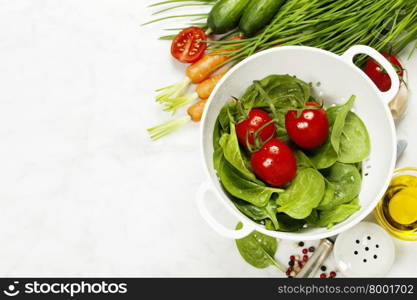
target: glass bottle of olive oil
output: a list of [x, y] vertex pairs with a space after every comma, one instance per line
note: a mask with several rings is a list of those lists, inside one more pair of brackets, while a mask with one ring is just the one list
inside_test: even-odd
[[411, 241], [417, 241], [417, 168], [405, 168], [395, 171], [393, 178], [387, 191], [375, 210], [375, 216], [378, 222], [391, 234], [399, 239]]

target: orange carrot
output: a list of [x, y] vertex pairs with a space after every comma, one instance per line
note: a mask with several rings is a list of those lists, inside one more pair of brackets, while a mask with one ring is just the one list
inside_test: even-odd
[[[206, 55], [198, 61], [187, 68], [186, 73], [187, 77], [194, 83], [200, 83], [204, 80], [208, 78], [210, 75], [216, 71], [216, 68], [228, 60], [229, 56], [222, 54], [213, 54], [213, 52]], [[236, 36], [236, 37], [229, 39], [231, 41], [242, 39], [240, 36]], [[229, 49], [228, 50], [224, 50], [221, 52], [232, 51], [237, 49]]]
[[[199, 84], [205, 80], [226, 62], [230, 57], [224, 53], [229, 52], [237, 49], [235, 48], [229, 48], [231, 49], [219, 50], [215, 51], [208, 54], [195, 63], [189, 66], [186, 70], [186, 77], [179, 82], [165, 87], [157, 90], [158, 94], [156, 97], [156, 101], [162, 104], [166, 102], [173, 102], [170, 100], [183, 96], [185, 92], [191, 83]], [[228, 40], [231, 41], [236, 41], [241, 39], [242, 37], [239, 35]]]
[[196, 91], [200, 99], [208, 99], [219, 81], [220, 81], [227, 72], [227, 71], [224, 72], [219, 74], [205, 80], [196, 87]]
[[201, 120], [205, 105], [207, 101], [207, 99], [205, 99], [200, 101], [188, 108], [187, 112], [189, 116], [190, 116], [192, 121], [197, 122], [198, 122]]
[[227, 60], [227, 56], [223, 55], [206, 55], [197, 62], [187, 68], [186, 73], [187, 77], [190, 78], [193, 83], [199, 83], [203, 81], [215, 71], [215, 68], [223, 63]]

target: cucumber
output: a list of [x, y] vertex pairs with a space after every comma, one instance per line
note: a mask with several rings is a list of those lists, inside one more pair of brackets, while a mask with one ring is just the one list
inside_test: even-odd
[[214, 6], [209, 14], [207, 22], [208, 27], [216, 34], [221, 34], [226, 33], [238, 27], [240, 19], [244, 10], [249, 2], [249, 0], [219, 0]]
[[255, 35], [273, 20], [274, 16], [278, 13], [279, 10], [286, 0], [252, 0], [244, 11], [239, 24], [239, 29], [241, 30], [245, 37], [251, 37]]

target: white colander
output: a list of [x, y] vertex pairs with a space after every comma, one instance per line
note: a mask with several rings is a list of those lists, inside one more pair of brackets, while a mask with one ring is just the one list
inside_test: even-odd
[[[236, 239], [244, 237], [254, 230], [258, 231], [273, 237], [294, 240], [314, 240], [333, 236], [352, 227], [366, 217], [374, 208], [387, 189], [391, 175], [394, 169], [396, 154], [396, 136], [394, 124], [388, 105], [397, 93], [399, 89], [399, 79], [392, 65], [377, 51], [367, 46], [354, 46], [340, 56], [324, 50], [309, 47], [293, 46], [283, 46], [261, 52], [250, 57], [238, 64], [224, 76], [212, 94], [207, 104], [202, 123], [201, 145], [204, 167], [207, 173], [208, 180], [202, 184], [198, 191], [197, 198], [199, 209], [203, 217], [214, 230], [226, 237]], [[322, 228], [307, 229], [297, 233], [287, 233], [266, 230], [263, 226], [254, 222], [240, 212], [229, 199], [223, 190], [217, 178], [212, 159], [213, 153], [212, 139], [215, 122], [221, 109], [225, 104], [230, 102], [232, 96], [240, 97], [254, 80], [259, 80], [271, 74], [287, 74], [294, 75], [306, 82], [312, 82], [314, 93], [324, 100], [326, 106], [344, 104], [351, 95], [357, 96], [353, 109], [365, 123], [371, 139], [371, 149], [370, 156], [364, 161], [363, 170], [364, 175], [360, 197], [360, 204], [362, 208], [348, 219], [330, 229]], [[353, 64], [353, 57], [359, 54], [365, 54], [373, 58], [386, 69], [393, 82], [391, 89], [387, 92], [380, 92], [367, 75]], [[230, 229], [219, 223], [215, 217], [206, 208], [206, 195], [211, 192], [237, 220], [243, 223], [243, 228], [239, 230]]]

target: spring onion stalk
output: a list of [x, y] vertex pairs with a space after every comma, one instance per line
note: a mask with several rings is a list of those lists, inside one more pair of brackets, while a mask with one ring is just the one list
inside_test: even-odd
[[185, 124], [191, 120], [190, 116], [186, 116], [179, 118], [168, 121], [162, 124], [147, 130], [150, 136], [153, 140], [157, 140], [184, 126]]
[[156, 101], [159, 103], [163, 103], [173, 101], [171, 100], [179, 97], [183, 95], [188, 88], [191, 83], [191, 80], [187, 77], [186, 77], [179, 82], [166, 87], [162, 88], [156, 90], [158, 93], [156, 97]]
[[163, 110], [167, 112], [174, 112], [178, 109], [197, 100], [199, 97], [197, 93], [193, 93], [191, 94], [175, 98], [171, 98], [166, 100], [165, 102], [165, 106]]
[[417, 0], [288, 0], [284, 5], [271, 23], [256, 37], [242, 40], [238, 42], [227, 43], [216, 41], [210, 41], [210, 47], [218, 49], [217, 51], [227, 50], [227, 48], [238, 48], [234, 51], [229, 52], [229, 62], [237, 62], [260, 51], [280, 45], [302, 45], [320, 48], [340, 54], [355, 44], [362, 44], [370, 46], [380, 51], [391, 49], [397, 54], [411, 42], [417, 38]]
[[[169, 1], [163, 1], [152, 4], [147, 7], [153, 8], [158, 7], [163, 7], [153, 13], [151, 15], [161, 15], [165, 13], [174, 11], [178, 9], [197, 7], [212, 6], [219, 0], [171, 0]], [[184, 24], [187, 26], [197, 26], [206, 29], [207, 27], [206, 23], [197, 22], [195, 21], [203, 20], [207, 19], [209, 13], [200, 13], [196, 14], [190, 13], [188, 14], [174, 15], [170, 15], [154, 19], [143, 24], [142, 26], [175, 18], [189, 18], [191, 19], [190, 23]], [[171, 36], [162, 36], [158, 39], [163, 40], [171, 40], [175, 37], [170, 35]]]
[[206, 18], [207, 16], [207, 14], [202, 13], [204, 14], [199, 13], [201, 14], [187, 14], [177, 15], [167, 16], [152, 20], [142, 24], [142, 26], [148, 25], [154, 23], [162, 21], [169, 19], [178, 18], [195, 17], [199, 17], [193, 20], [198, 20], [201, 18]]
[[213, 4], [219, 0], [167, 0], [169, 1], [164, 1], [155, 3], [148, 6], [149, 7], [154, 7], [164, 5], [174, 4], [181, 3], [193, 3], [197, 2], [202, 5], [207, 4]]

